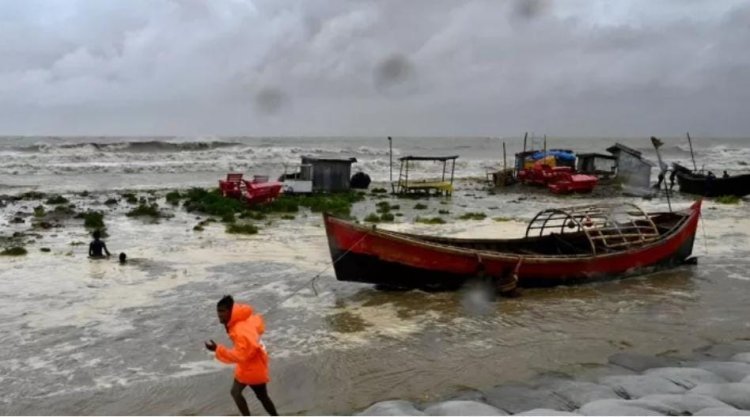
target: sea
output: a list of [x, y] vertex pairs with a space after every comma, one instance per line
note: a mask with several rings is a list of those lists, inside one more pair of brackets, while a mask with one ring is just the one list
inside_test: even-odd
[[[258, 235], [231, 235], [219, 221], [195, 232], [193, 228], [206, 217], [169, 204], [163, 199], [167, 191], [213, 186], [229, 171], [274, 177], [297, 168], [301, 156], [357, 158], [352, 170], [370, 174], [374, 187], [388, 187], [389, 179], [398, 176], [399, 158], [408, 155], [457, 156], [453, 196], [416, 201], [385, 196], [403, 215], [379, 228], [460, 237], [506, 238], [523, 236], [528, 220], [545, 208], [602, 202], [596, 195], [556, 196], [542, 192], [489, 190], [484, 180], [487, 171], [503, 167], [503, 142], [509, 167], [524, 138], [392, 138], [392, 155], [387, 138], [107, 137], [7, 137], [0, 139], [0, 247], [20, 240], [29, 252], [21, 257], [0, 256], [0, 363], [0, 414], [237, 414], [230, 395], [232, 369], [215, 361], [202, 345], [206, 339], [229, 343], [215, 315], [215, 303], [224, 293], [251, 304], [266, 320], [264, 340], [272, 360], [269, 392], [281, 414], [352, 414], [382, 400], [405, 399], [423, 404], [508, 382], [523, 382], [543, 373], [577, 375], [620, 351], [679, 355], [704, 345], [750, 337], [750, 212], [747, 198], [731, 205], [707, 199], [693, 252], [699, 263], [613, 282], [526, 290], [521, 298], [488, 300], [469, 292], [384, 291], [365, 284], [336, 281], [320, 215], [303, 209], [291, 219], [272, 216], [257, 221]], [[14, 198], [30, 191], [64, 196], [77, 211], [96, 210], [104, 213], [109, 251], [127, 253], [129, 263], [87, 258], [90, 235], [79, 219], [67, 218], [48, 229], [34, 228], [34, 212], [41, 205], [48, 213], [54, 206], [43, 197]], [[692, 138], [696, 168], [733, 174], [746, 170], [750, 157], [750, 139]], [[603, 153], [616, 142], [632, 148], [654, 163], [654, 182], [658, 168], [650, 138], [547, 138], [547, 148]], [[610, 196], [604, 201], [634, 203], [648, 211], [688, 208], [696, 197], [677, 193], [644, 197]], [[165, 216], [157, 221], [127, 216], [126, 191], [158, 203]], [[686, 138], [661, 138], [663, 160], [694, 166]], [[413, 166], [415, 176], [442, 173], [442, 164], [431, 162]], [[355, 204], [352, 214], [360, 220], [375, 210], [376, 199]], [[414, 221], [418, 217], [444, 216], [446, 225], [427, 225]], [[462, 213], [486, 213], [484, 220], [461, 220]], [[527, 139], [527, 148], [544, 148], [544, 138]], [[252, 413], [265, 413], [248, 391]]]
[[[457, 154], [455, 173], [457, 177], [485, 176], [486, 171], [503, 167], [503, 142], [506, 148], [506, 165], [512, 167], [514, 154], [524, 149], [524, 137], [501, 138], [473, 137], [392, 138], [392, 152], [387, 138], [329, 138], [179, 137], [5, 137], [0, 139], [0, 194], [16, 188], [35, 189], [41, 191], [64, 191], [130, 189], [201, 186], [214, 185], [219, 177], [230, 171], [275, 177], [296, 170], [302, 156], [334, 158], [357, 158], [352, 170], [366, 172], [375, 181], [386, 181], [398, 175], [400, 164], [398, 158], [409, 155], [448, 156]], [[720, 139], [699, 137], [693, 139], [695, 167], [722, 172], [747, 170], [750, 159], [750, 138]], [[643, 153], [655, 163], [656, 157], [649, 138], [549, 138], [531, 136], [526, 139], [527, 149], [548, 149], [569, 149], [580, 152], [605, 152], [608, 147], [620, 143]], [[664, 144], [661, 149], [665, 162], [680, 161], [686, 166], [693, 167], [689, 144], [686, 138], [662, 138]], [[442, 170], [442, 165], [433, 163], [416, 170], [416, 174], [434, 175]]]

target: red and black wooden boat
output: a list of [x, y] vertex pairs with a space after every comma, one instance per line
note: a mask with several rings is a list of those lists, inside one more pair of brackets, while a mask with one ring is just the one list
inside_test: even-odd
[[690, 257], [701, 209], [700, 199], [684, 211], [674, 212], [645, 213], [634, 204], [577, 207], [543, 210], [528, 224], [525, 238], [516, 239], [465, 239], [419, 235], [384, 230], [323, 214], [327, 236], [337, 280], [377, 284], [390, 287], [455, 289], [481, 274], [495, 279], [506, 288], [508, 280], [521, 287], [550, 286], [619, 278], [682, 264]]

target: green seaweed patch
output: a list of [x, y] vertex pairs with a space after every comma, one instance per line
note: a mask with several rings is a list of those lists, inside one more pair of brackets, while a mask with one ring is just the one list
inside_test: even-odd
[[23, 247], [19, 246], [15, 246], [13, 247], [7, 248], [0, 252], [0, 255], [5, 256], [22, 256], [28, 254], [27, 250]]
[[299, 211], [300, 203], [296, 196], [282, 196], [279, 198], [266, 204], [258, 205], [251, 207], [250, 210], [265, 213], [295, 213]]
[[69, 203], [69, 200], [64, 197], [60, 195], [56, 195], [49, 198], [45, 201], [46, 204], [55, 205], [65, 204]]
[[242, 212], [239, 217], [240, 219], [244, 219], [248, 218], [254, 220], [264, 220], [268, 217], [263, 212], [253, 211], [248, 210], [243, 212]]
[[379, 223], [380, 221], [381, 220], [379, 215], [375, 213], [369, 213], [363, 220], [364, 222], [375, 223]]
[[26, 192], [19, 195], [20, 199], [25, 200], [41, 200], [45, 198], [46, 194], [40, 192], [30, 191], [31, 192]]
[[479, 212], [467, 212], [460, 216], [459, 219], [464, 220], [482, 220], [486, 218], [486, 214]]
[[53, 224], [49, 222], [45, 221], [38, 221], [40, 222], [35, 222], [32, 224], [32, 228], [35, 229], [51, 229], [53, 226]]
[[43, 247], [39, 249], [41, 250], [39, 251], [47, 253], [51, 252], [51, 249], [47, 247]]
[[232, 234], [246, 234], [248, 235], [257, 234], [259, 230], [255, 225], [247, 223], [231, 223], [226, 226], [226, 232]]
[[500, 216], [502, 217], [494, 217], [492, 220], [496, 222], [508, 222], [513, 220], [513, 219], [508, 217], [504, 217]]
[[202, 231], [206, 230], [204, 228], [208, 223], [215, 222], [215, 220], [210, 218], [201, 221], [195, 226], [193, 228], [194, 231]]
[[53, 214], [63, 216], [71, 216], [75, 214], [75, 205], [70, 205], [66, 206], [62, 205], [57, 205], [52, 211]]
[[165, 198], [168, 203], [176, 206], [177, 205], [179, 204], [183, 197], [183, 195], [178, 191], [173, 191], [166, 194]]
[[306, 196], [301, 196], [300, 205], [308, 208], [313, 212], [327, 212], [340, 215], [349, 215], [353, 204], [357, 202], [361, 201], [365, 198], [357, 192], [348, 192], [347, 193], [325, 194]]
[[246, 210], [246, 205], [237, 200], [224, 197], [220, 194], [218, 189], [210, 191], [200, 188], [191, 188], [186, 194], [183, 206], [189, 213], [195, 211], [219, 217], [224, 221], [229, 223], [233, 222], [235, 213], [240, 213]]
[[739, 203], [741, 199], [738, 197], [734, 195], [723, 195], [725, 196], [721, 196], [716, 199], [717, 203], [724, 204], [739, 204]]
[[351, 209], [354, 203], [364, 200], [365, 196], [361, 193], [352, 191], [340, 193], [301, 195], [284, 195], [270, 203], [253, 206], [251, 210], [266, 212], [297, 212], [301, 206], [309, 209], [313, 212], [326, 212], [345, 217], [350, 215]]
[[428, 206], [424, 204], [420, 203], [417, 203], [413, 208], [416, 210], [423, 210], [428, 208]]
[[104, 203], [104, 204], [109, 206], [113, 205], [117, 205], [118, 204], [118, 200], [114, 198], [108, 198]]
[[286, 220], [295, 220], [296, 218], [296, 216], [289, 214], [285, 214], [281, 216], [281, 219]]
[[86, 197], [90, 195], [90, 192], [87, 190], [85, 190], [81, 192], [80, 191], [79, 196], [83, 197]]
[[132, 204], [136, 204], [138, 203], [138, 199], [136, 195], [136, 194], [128, 192], [127, 193], [123, 193], [121, 194], [122, 198], [124, 198], [127, 203]]
[[415, 218], [415, 222], [419, 223], [428, 224], [445, 224], [446, 222], [443, 218], [437, 217], [427, 218], [419, 217], [419, 216]]
[[403, 213], [397, 212], [399, 213], [395, 213], [395, 216], [398, 217], [403, 217]]
[[380, 220], [384, 222], [390, 222], [395, 220], [394, 214], [390, 213], [382, 213], [380, 217]]
[[149, 204], [145, 204], [141, 203], [136, 207], [126, 213], [126, 216], [131, 217], [148, 217], [157, 218], [162, 217], [162, 213], [160, 212], [158, 204], [154, 203]]
[[446, 215], [451, 213], [450, 212], [449, 210], [440, 209], [439, 211], [438, 209], [438, 213], [442, 215]]
[[43, 205], [39, 205], [34, 208], [34, 217], [40, 218], [45, 216], [46, 214], [46, 210], [44, 206]]
[[359, 316], [347, 311], [341, 312], [326, 316], [326, 320], [333, 331], [341, 333], [355, 333], [364, 331], [373, 325], [368, 323]]
[[78, 241], [74, 241], [70, 243], [70, 246], [80, 246], [85, 245], [85, 242]]
[[86, 211], [88, 212], [76, 214], [76, 218], [80, 218], [84, 219], [84, 227], [88, 229], [104, 229], [105, 225], [103, 220], [104, 216], [103, 212], [93, 211]]
[[384, 194], [388, 192], [387, 189], [383, 188], [374, 188], [369, 191], [373, 194]]

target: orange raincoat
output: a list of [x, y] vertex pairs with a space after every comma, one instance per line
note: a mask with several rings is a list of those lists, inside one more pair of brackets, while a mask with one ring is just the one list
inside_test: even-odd
[[229, 364], [236, 363], [235, 374], [236, 381], [248, 385], [257, 385], [269, 382], [268, 357], [265, 347], [261, 341], [261, 336], [264, 331], [264, 324], [262, 316], [253, 314], [253, 309], [249, 305], [234, 303], [230, 320], [227, 326], [229, 336], [235, 346], [231, 349], [219, 344], [215, 352], [217, 360]]

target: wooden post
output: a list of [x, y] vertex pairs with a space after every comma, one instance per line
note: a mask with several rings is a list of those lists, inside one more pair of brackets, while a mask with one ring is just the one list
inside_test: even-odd
[[389, 135], [388, 139], [389, 143], [389, 149], [390, 165], [389, 163], [390, 169], [390, 183], [392, 190], [392, 194], [395, 194], [395, 189], [393, 181], [393, 172], [392, 143], [392, 139]]
[[524, 136], [523, 147], [523, 151], [525, 154], [527, 147], [527, 140], [528, 132], [525, 132]]
[[544, 136], [544, 148], [543, 150], [546, 155], [547, 147], [547, 142], [546, 133]]
[[504, 164], [503, 165], [503, 169], [504, 175], [507, 170], [507, 166], [506, 151], [506, 145], [504, 141], [503, 142], [503, 160]]
[[689, 142], [690, 151], [692, 160], [694, 167], [694, 171], [697, 171], [697, 167], [694, 155], [691, 139], [691, 138], [688, 131], [687, 133], [687, 137]]

